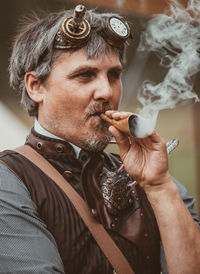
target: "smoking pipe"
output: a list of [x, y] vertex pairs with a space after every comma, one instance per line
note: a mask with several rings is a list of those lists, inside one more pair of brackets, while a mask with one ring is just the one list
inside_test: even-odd
[[137, 115], [133, 114], [126, 118], [121, 120], [115, 120], [110, 118], [103, 113], [100, 116], [102, 119], [115, 127], [127, 135], [131, 136], [136, 137], [135, 132], [135, 124], [138, 117]]
[[[139, 120], [141, 119], [140, 116], [133, 114], [128, 117], [124, 119], [119, 120], [115, 120], [110, 118], [104, 114], [102, 113], [100, 116], [102, 119], [115, 127], [124, 133], [130, 136], [137, 137], [138, 137], [136, 133]], [[167, 147], [167, 152], [168, 154], [174, 150], [178, 145], [179, 144], [179, 140], [177, 139], [172, 139], [172, 140], [166, 143]]]

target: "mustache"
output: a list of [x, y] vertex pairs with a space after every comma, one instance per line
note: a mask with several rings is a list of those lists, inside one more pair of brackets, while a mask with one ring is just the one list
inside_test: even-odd
[[90, 106], [86, 112], [85, 116], [85, 120], [88, 120], [91, 116], [95, 115], [99, 115], [106, 112], [108, 110], [112, 110], [112, 108], [109, 102], [105, 102], [100, 104], [99, 103], [95, 103]]

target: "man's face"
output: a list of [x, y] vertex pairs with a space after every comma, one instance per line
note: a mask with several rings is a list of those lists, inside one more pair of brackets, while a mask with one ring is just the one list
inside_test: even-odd
[[107, 144], [111, 137], [108, 129], [108, 125], [99, 117], [100, 113], [104, 112], [109, 109], [117, 109], [121, 94], [121, 75], [122, 67], [118, 57], [113, 51], [105, 56], [96, 58], [87, 58], [84, 50], [82, 49], [73, 53], [65, 52], [60, 55], [53, 64], [51, 72], [49, 76], [42, 85], [43, 99], [39, 105], [38, 120], [43, 127], [52, 133], [74, 144], [87, 150], [96, 151], [103, 149]]

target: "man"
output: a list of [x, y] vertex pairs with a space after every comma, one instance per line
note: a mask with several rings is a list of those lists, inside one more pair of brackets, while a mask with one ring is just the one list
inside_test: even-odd
[[[100, 114], [105, 112], [108, 117], [118, 120], [128, 117], [129, 113], [117, 111], [121, 93], [121, 77], [124, 46], [129, 35], [124, 39], [115, 33], [108, 33], [110, 18], [115, 18], [114, 23], [122, 24], [122, 30], [128, 33], [128, 26], [120, 18], [110, 14], [97, 14], [92, 11], [80, 14], [73, 16], [73, 11], [65, 11], [52, 14], [25, 27], [16, 38], [10, 63], [10, 77], [11, 85], [22, 92], [22, 101], [30, 115], [36, 117], [34, 126], [25, 143], [37, 151], [51, 163], [67, 180], [84, 199], [95, 218], [102, 224], [121, 250], [136, 273], [167, 273], [167, 268], [170, 273], [198, 273], [200, 266], [200, 244], [199, 221], [194, 206], [194, 201], [179, 183], [174, 183], [169, 173], [166, 148], [166, 144], [155, 131], [144, 139], [130, 138], [100, 118]], [[1, 242], [0, 247], [0, 273], [113, 273], [113, 269], [68, 198], [57, 185], [36, 166], [15, 151], [5, 151], [1, 153], [0, 202], [1, 206], [0, 215]], [[120, 157], [103, 151], [113, 134], [120, 149]], [[81, 42], [76, 40], [77, 33], [81, 36], [85, 25], [86, 32]], [[72, 40], [69, 34], [70, 30], [74, 36]], [[164, 249], [159, 250], [161, 241]], [[109, 196], [110, 190], [113, 196]]]

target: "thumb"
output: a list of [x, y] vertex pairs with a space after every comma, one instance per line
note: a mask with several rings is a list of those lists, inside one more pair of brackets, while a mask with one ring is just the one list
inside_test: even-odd
[[113, 126], [110, 126], [109, 129], [110, 133], [112, 134], [116, 141], [120, 151], [120, 153], [122, 156], [126, 154], [130, 148], [130, 141], [127, 135], [124, 134]]

